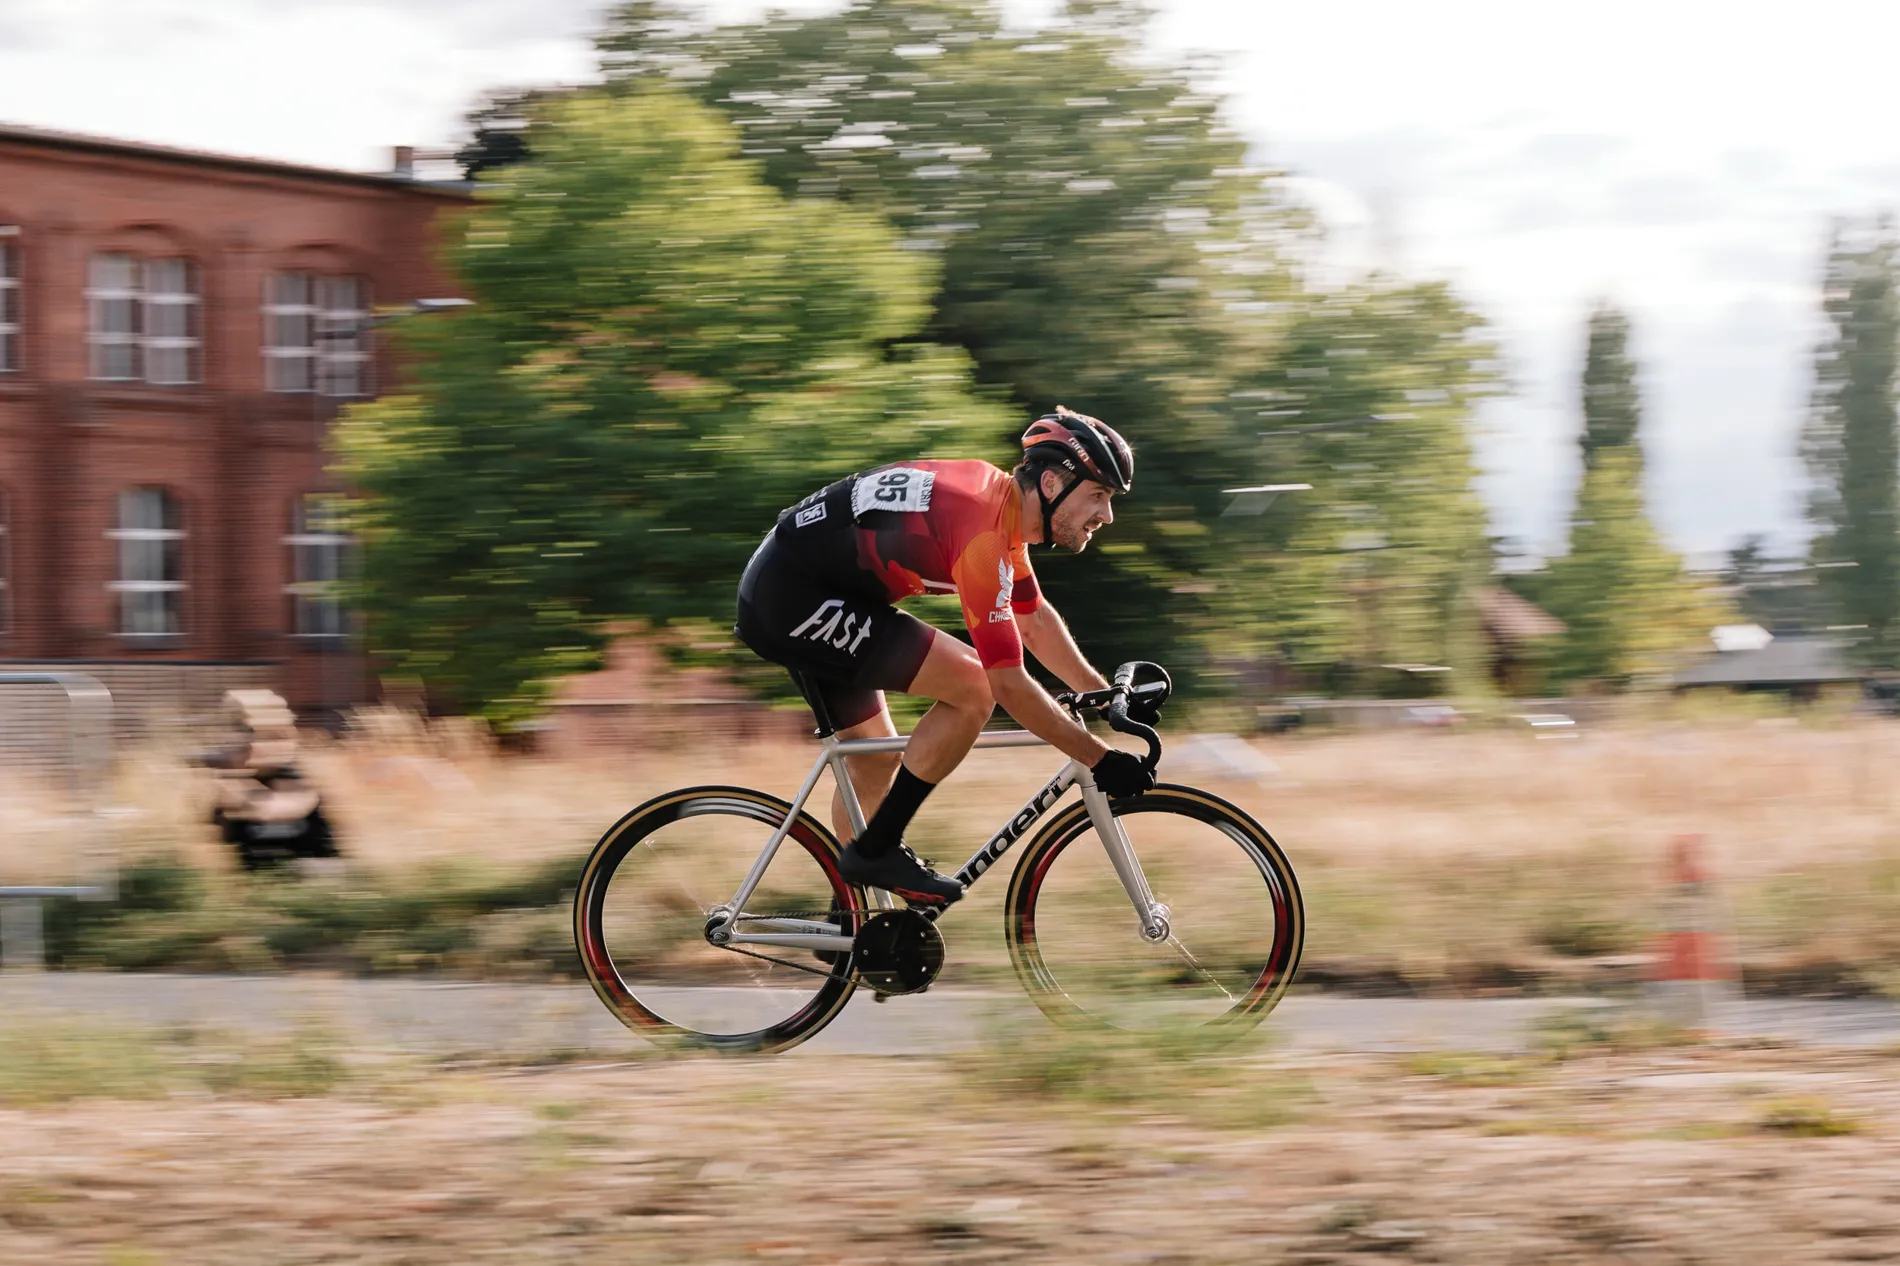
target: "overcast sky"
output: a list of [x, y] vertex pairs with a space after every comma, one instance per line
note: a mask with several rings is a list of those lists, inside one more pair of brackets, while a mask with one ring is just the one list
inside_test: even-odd
[[[1649, 491], [1657, 522], [1679, 548], [1704, 554], [1760, 530], [1791, 546], [1801, 538], [1794, 448], [1815, 328], [1816, 284], [1829, 215], [1867, 213], [1900, 201], [1900, 129], [1892, 125], [1890, 60], [1900, 38], [1900, 6], [1865, 0], [1748, 5], [1710, 0], [1600, 0], [1585, 6], [1463, 0], [1158, 0], [1157, 47], [1220, 53], [1234, 117], [1263, 161], [1301, 173], [1300, 188], [1333, 227], [1342, 258], [1450, 280], [1490, 319], [1507, 355], [1516, 391], [1489, 411], [1480, 452], [1496, 529], [1546, 551], [1559, 546], [1577, 475], [1575, 398], [1588, 302], [1601, 294], [1631, 310], [1644, 377]], [[587, 39], [603, 0], [0, 0], [0, 120], [355, 169], [384, 168], [391, 144], [446, 145], [476, 93], [492, 85], [581, 81], [593, 70]], [[753, 16], [764, 6], [745, 0], [715, 0], [703, 6], [725, 18]], [[1048, 0], [1006, 0], [1024, 21], [1049, 10]], [[777, 7], [811, 11], [827, 4], [784, 0]]]

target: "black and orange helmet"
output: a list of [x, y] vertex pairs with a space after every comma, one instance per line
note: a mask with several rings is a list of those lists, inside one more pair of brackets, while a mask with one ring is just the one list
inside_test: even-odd
[[1038, 418], [1023, 434], [1021, 441], [1026, 459], [1067, 469], [1081, 478], [1097, 482], [1119, 494], [1131, 491], [1134, 465], [1132, 449], [1122, 437], [1101, 421], [1058, 406], [1055, 412]]

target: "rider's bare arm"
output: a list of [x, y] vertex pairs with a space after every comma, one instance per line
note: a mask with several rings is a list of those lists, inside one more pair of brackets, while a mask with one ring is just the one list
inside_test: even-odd
[[994, 666], [986, 670], [993, 698], [1021, 726], [1072, 758], [1092, 768], [1108, 752], [1108, 746], [1071, 718], [1029, 674], [1022, 664]]
[[1061, 616], [1045, 596], [1033, 611], [1017, 613], [1017, 623], [1024, 646], [1039, 662], [1072, 690], [1079, 692], [1105, 689], [1109, 683], [1086, 659], [1078, 648]]

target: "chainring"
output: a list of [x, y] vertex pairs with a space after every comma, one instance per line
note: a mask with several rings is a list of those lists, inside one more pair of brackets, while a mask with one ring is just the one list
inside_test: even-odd
[[940, 972], [945, 960], [944, 938], [934, 922], [914, 909], [881, 911], [869, 919], [855, 937], [854, 948], [860, 979], [881, 994], [896, 995], [920, 992], [927, 988]]

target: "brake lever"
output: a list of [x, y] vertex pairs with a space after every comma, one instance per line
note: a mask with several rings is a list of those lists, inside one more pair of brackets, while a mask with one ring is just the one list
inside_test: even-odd
[[1127, 715], [1129, 693], [1139, 662], [1130, 662], [1119, 666], [1111, 684], [1116, 696], [1102, 713], [1112, 730], [1141, 738], [1150, 750], [1143, 760], [1144, 766], [1151, 776], [1156, 769], [1162, 754], [1162, 746], [1158, 733], [1153, 727], [1130, 719]]

